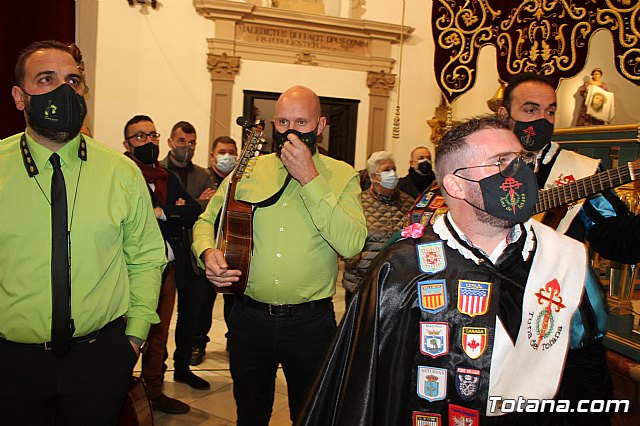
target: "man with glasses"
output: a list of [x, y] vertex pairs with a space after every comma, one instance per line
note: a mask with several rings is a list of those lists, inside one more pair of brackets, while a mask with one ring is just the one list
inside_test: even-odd
[[0, 141], [0, 313], [0, 425], [112, 425], [116, 423], [142, 342], [146, 339], [151, 324], [159, 322], [156, 310], [160, 279], [166, 260], [162, 237], [152, 211], [148, 190], [139, 169], [119, 153], [79, 132], [86, 114], [84, 74], [68, 45], [55, 41], [40, 41], [25, 47], [17, 60], [12, 94], [17, 109], [24, 112], [26, 131]]
[[[137, 115], [130, 119], [124, 127], [124, 139], [123, 144], [126, 150], [125, 155], [134, 161], [141, 170], [148, 186], [155, 215], [166, 243], [166, 251], [169, 262], [163, 274], [157, 311], [161, 322], [151, 327], [147, 341], [147, 345], [142, 357], [142, 370], [141, 377], [144, 379], [152, 406], [156, 410], [171, 414], [182, 414], [189, 412], [189, 406], [179, 400], [168, 397], [161, 392], [164, 375], [163, 368], [165, 357], [169, 326], [175, 300], [176, 287], [184, 286], [185, 270], [192, 267], [188, 248], [188, 241], [185, 241], [185, 232], [192, 227], [202, 210], [200, 206], [186, 191], [175, 174], [162, 167], [158, 161], [160, 135], [150, 117], [143, 115]], [[204, 379], [196, 378], [205, 383], [199, 388], [208, 388], [208, 384]]]
[[363, 285], [348, 310], [333, 347], [329, 352], [298, 426], [372, 424], [396, 425], [439, 424], [509, 425], [518, 424], [592, 424], [568, 414], [568, 423], [562, 423], [556, 412], [514, 408], [514, 401], [527, 408], [543, 399], [563, 399], [592, 391], [603, 393], [607, 375], [605, 366], [592, 364], [589, 355], [606, 330], [606, 315], [598, 284], [588, 269], [585, 246], [530, 218], [536, 201], [537, 185], [532, 168], [527, 165], [534, 157], [523, 151], [507, 120], [494, 116], [474, 118], [458, 125], [444, 135], [437, 149], [436, 175], [450, 211], [438, 217], [431, 228], [413, 224], [403, 232], [404, 238], [380, 253], [365, 276]]

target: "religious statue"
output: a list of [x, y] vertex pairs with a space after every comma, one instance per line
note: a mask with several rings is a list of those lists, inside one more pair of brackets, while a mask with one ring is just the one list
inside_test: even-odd
[[584, 126], [610, 124], [615, 114], [614, 94], [608, 90], [606, 83], [601, 80], [603, 73], [600, 68], [594, 68], [591, 73], [591, 79], [583, 84], [579, 89], [579, 93], [583, 99], [579, 115], [576, 124], [578, 126]]

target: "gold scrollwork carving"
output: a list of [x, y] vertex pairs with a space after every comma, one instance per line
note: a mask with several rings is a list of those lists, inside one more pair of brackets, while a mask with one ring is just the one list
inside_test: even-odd
[[640, 2], [628, 0], [587, 0], [579, 5], [570, 0], [524, 0], [517, 2], [506, 0], [435, 0], [432, 13], [432, 26], [436, 40], [435, 65], [438, 83], [449, 103], [471, 88], [475, 81], [475, 71], [479, 50], [486, 45], [494, 45], [497, 50], [497, 58], [499, 77], [507, 82], [511, 76], [524, 72], [534, 72], [546, 75], [557, 82], [561, 78], [570, 78], [580, 72], [585, 65], [589, 39], [595, 32], [605, 29], [613, 33], [616, 65], [621, 74], [631, 81], [640, 84]]

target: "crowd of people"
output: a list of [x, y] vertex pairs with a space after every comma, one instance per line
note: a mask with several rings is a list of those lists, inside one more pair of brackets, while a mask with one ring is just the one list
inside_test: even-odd
[[[317, 141], [327, 124], [316, 92], [297, 84], [284, 91], [276, 103], [274, 120], [276, 151], [251, 160], [251, 174], [235, 182], [233, 195], [252, 210], [249, 276], [230, 266], [216, 238], [238, 152], [237, 142], [221, 134], [211, 143], [209, 169], [192, 163], [197, 143], [196, 128], [186, 120], [175, 123], [167, 140], [168, 153], [159, 161], [161, 136], [150, 116], [136, 115], [124, 124], [123, 155], [95, 141], [83, 127], [86, 112], [84, 75], [68, 45], [47, 40], [28, 46], [18, 58], [12, 95], [17, 109], [24, 112], [26, 131], [0, 141], [0, 202], [8, 219], [0, 223], [0, 424], [10, 424], [115, 425], [136, 360], [142, 352], [141, 374], [153, 409], [170, 414], [189, 413], [189, 405], [162, 392], [170, 356], [175, 380], [198, 390], [210, 389], [210, 383], [189, 369], [204, 360], [216, 293], [245, 278], [244, 294], [224, 294], [227, 347], [238, 425], [267, 426], [273, 409], [276, 370], [281, 366], [286, 377], [291, 421], [297, 425], [405, 425], [608, 424], [608, 414], [511, 413], [495, 400], [551, 400], [610, 399], [611, 389], [602, 340], [606, 327], [606, 309], [599, 285], [590, 269], [583, 240], [607, 259], [629, 263], [640, 262], [640, 223], [612, 192], [591, 197], [563, 218], [559, 232], [531, 218], [539, 189], [552, 185], [560, 175], [588, 176], [598, 168], [590, 159], [560, 149], [551, 139], [557, 102], [553, 85], [543, 77], [525, 73], [510, 81], [497, 115], [469, 118], [446, 133], [438, 145], [434, 162], [427, 146], [417, 146], [410, 154], [408, 174], [399, 179], [392, 152], [372, 152], [363, 171], [318, 152]], [[338, 328], [332, 303], [342, 259], [348, 312]], [[166, 340], [177, 297], [175, 351], [169, 355]]]

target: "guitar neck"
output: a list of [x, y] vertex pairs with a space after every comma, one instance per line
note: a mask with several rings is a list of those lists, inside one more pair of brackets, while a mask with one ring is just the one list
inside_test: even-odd
[[625, 184], [636, 180], [635, 170], [638, 160], [588, 177], [579, 179], [573, 182], [567, 184], [563, 184], [552, 188], [539, 190], [534, 214], [540, 213], [587, 197]]

